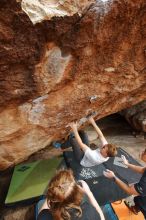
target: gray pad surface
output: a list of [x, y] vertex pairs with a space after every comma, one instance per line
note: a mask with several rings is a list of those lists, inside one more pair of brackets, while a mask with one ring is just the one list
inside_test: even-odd
[[78, 180], [80, 179], [85, 180], [88, 184], [96, 199], [99, 203], [101, 205], [105, 205], [106, 203], [110, 203], [115, 201], [120, 200], [128, 196], [114, 181], [103, 176], [103, 172], [107, 169], [114, 171], [114, 172], [120, 179], [129, 184], [134, 183], [139, 181], [141, 177], [141, 175], [132, 171], [132, 170], [122, 165], [122, 164], [119, 158], [123, 155], [127, 158], [130, 163], [137, 165], [139, 165], [139, 163], [126, 152], [123, 149], [119, 148], [117, 158], [111, 158], [106, 162], [102, 164], [98, 165], [88, 168], [82, 166], [78, 163], [74, 157], [73, 152], [69, 151], [68, 152], [64, 152], [64, 157], [68, 167], [70, 167], [73, 171], [75, 176]]
[[[135, 172], [130, 169], [125, 167], [121, 165], [122, 166], [118, 166], [121, 164], [117, 165], [115, 163], [115, 158], [111, 158], [106, 162], [102, 164], [104, 165], [106, 169], [112, 170], [119, 178], [124, 180], [126, 183], [131, 184], [135, 183], [139, 181], [141, 177], [141, 174]], [[129, 162], [130, 163], [136, 165], [140, 165], [134, 158], [121, 148], [119, 148], [118, 151], [118, 153], [116, 157], [121, 158], [121, 155], [124, 155]]]

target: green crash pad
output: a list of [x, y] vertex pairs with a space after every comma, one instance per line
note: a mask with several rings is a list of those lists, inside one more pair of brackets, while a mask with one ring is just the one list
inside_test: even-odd
[[13, 204], [18, 202], [27, 200], [38, 197], [44, 194], [45, 191], [48, 185], [49, 180], [54, 176], [56, 170], [59, 166], [61, 164], [62, 158], [60, 157], [54, 157], [54, 158], [46, 160], [41, 160], [34, 162], [26, 164], [17, 165], [14, 170], [10, 185], [7, 196], [5, 202], [5, 204]]

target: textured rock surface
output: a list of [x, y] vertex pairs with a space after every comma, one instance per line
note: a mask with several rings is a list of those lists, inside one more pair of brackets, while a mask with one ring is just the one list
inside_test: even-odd
[[[1, 0], [0, 3], [0, 170], [4, 169], [26, 159], [28, 156], [49, 144], [53, 140], [65, 137], [68, 133], [68, 129], [66, 126], [69, 122], [84, 117], [90, 110], [96, 110], [98, 115], [97, 119], [131, 106], [145, 99], [146, 99], [146, 6], [145, 0], [109, 1], [97, 1], [93, 4], [80, 16], [76, 14], [73, 16], [55, 17], [48, 21], [33, 25], [28, 16], [22, 11], [20, 2], [13, 0]], [[92, 103], [89, 101], [90, 97], [96, 95], [96, 99]]]
[[92, 2], [96, 2], [95, 1], [89, 0], [79, 0], [81, 1], [75, 0], [42, 0], [22, 0], [21, 3], [22, 8], [26, 13], [29, 17], [31, 21], [35, 24], [44, 20], [50, 20], [51, 18], [55, 16], [59, 17], [64, 16], [71, 16], [77, 13], [80, 15], [82, 14], [83, 10], [87, 8]]
[[146, 132], [146, 101], [144, 101], [136, 105], [125, 110], [121, 111], [121, 114], [125, 116], [126, 120], [137, 130], [139, 131], [143, 131]]

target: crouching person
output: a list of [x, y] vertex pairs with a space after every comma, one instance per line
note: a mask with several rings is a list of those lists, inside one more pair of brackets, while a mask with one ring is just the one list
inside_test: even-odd
[[74, 178], [71, 170], [61, 170], [53, 177], [49, 184], [47, 193], [47, 197], [45, 201], [40, 210], [37, 220], [92, 220], [90, 219], [99, 220], [105, 220], [104, 216], [101, 209], [98, 204], [88, 186], [86, 182], [85, 181], [81, 181], [77, 183]]
[[[116, 176], [115, 175], [113, 171], [107, 170], [104, 174], [107, 178], [114, 179], [117, 184], [127, 193], [131, 195], [135, 195], [134, 200], [135, 205], [134, 206], [130, 206], [128, 207], [131, 211], [136, 214], [140, 211], [142, 212], [146, 220], [146, 166], [144, 167], [134, 165], [129, 163], [127, 159], [123, 155], [123, 163], [128, 166], [128, 168], [132, 169], [134, 171], [142, 174], [142, 176], [139, 182], [131, 186], [128, 185], [121, 180]], [[145, 151], [143, 151], [141, 155], [141, 159], [146, 163], [146, 148]], [[128, 204], [126, 205], [128, 206]]]

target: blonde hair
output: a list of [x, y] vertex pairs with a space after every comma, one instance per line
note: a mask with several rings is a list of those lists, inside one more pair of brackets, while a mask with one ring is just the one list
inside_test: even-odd
[[113, 157], [117, 155], [117, 147], [113, 144], [106, 144], [105, 146], [108, 148], [107, 153], [108, 157]]
[[61, 170], [53, 177], [49, 184], [47, 195], [48, 205], [50, 206], [50, 210], [55, 220], [70, 220], [71, 218], [69, 211], [70, 209], [74, 208], [76, 212], [76, 216], [80, 216], [79, 217], [82, 215], [82, 211], [80, 206], [83, 195], [83, 191], [81, 189], [77, 184], [75, 181], [71, 170]]

